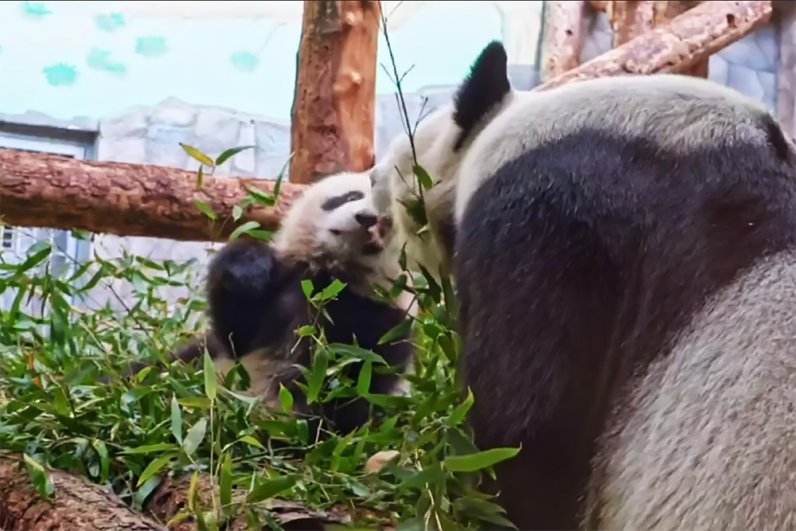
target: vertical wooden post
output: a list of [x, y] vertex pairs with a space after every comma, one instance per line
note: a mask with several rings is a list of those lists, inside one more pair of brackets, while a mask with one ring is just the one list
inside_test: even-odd
[[586, 30], [584, 20], [586, 1], [551, 1], [546, 3], [545, 9], [542, 45], [541, 72], [541, 80], [546, 81], [564, 73], [579, 65]]
[[378, 35], [380, 22], [380, 2], [371, 0], [305, 0], [292, 114], [291, 137], [293, 156], [290, 165], [290, 181], [296, 183], [310, 183], [326, 175], [340, 171], [363, 171], [374, 164], [375, 89]]

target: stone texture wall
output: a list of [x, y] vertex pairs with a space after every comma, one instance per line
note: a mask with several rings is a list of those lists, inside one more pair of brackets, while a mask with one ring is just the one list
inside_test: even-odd
[[792, 137], [796, 138], [796, 2], [787, 10], [780, 11], [779, 30], [779, 62], [777, 76], [777, 111], [780, 120]]
[[709, 64], [709, 78], [715, 81], [733, 88], [742, 93], [760, 100], [768, 107], [773, 110], [777, 108], [777, 79], [779, 59], [778, 33], [776, 25], [771, 24], [760, 29], [711, 56]]

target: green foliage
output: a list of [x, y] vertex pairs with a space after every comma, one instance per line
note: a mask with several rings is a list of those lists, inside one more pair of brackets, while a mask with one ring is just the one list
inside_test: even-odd
[[[311, 339], [314, 363], [305, 369], [306, 385], [278, 391], [279, 407], [264, 409], [258, 400], [243, 393], [249, 376], [238, 366], [220, 379], [207, 353], [193, 368], [168, 359], [170, 351], [203, 329], [205, 302], [197, 284], [202, 271], [192, 262], [156, 261], [126, 254], [114, 259], [95, 258], [56, 276], [50, 269], [51, 245], [39, 242], [20, 263], [4, 263], [0, 253], [0, 295], [11, 301], [11, 310], [0, 313], [0, 450], [22, 453], [32, 484], [43, 497], [57, 496], [47, 469], [60, 469], [83, 476], [113, 491], [139, 511], [165, 477], [191, 475], [186, 508], [175, 519], [195, 518], [200, 529], [223, 529], [226, 521], [244, 512], [251, 527], [276, 526], [264, 503], [275, 497], [296, 500], [314, 509], [343, 509], [357, 529], [395, 526], [400, 530], [452, 530], [512, 526], [492, 499], [478, 488], [493, 465], [516, 456], [517, 449], [502, 448], [478, 451], [465, 425], [475, 397], [461, 386], [456, 370], [462, 346], [456, 330], [456, 306], [449, 278], [438, 282], [426, 271], [410, 275], [403, 253], [400, 260], [404, 272], [391, 289], [378, 295], [393, 300], [411, 283], [420, 309], [418, 316], [384, 335], [387, 343], [411, 330], [417, 350], [410, 392], [405, 396], [385, 396], [369, 392], [373, 373], [387, 370], [383, 358], [358, 346], [327, 343], [314, 322], [296, 331], [297, 336]], [[385, 409], [384, 417], [346, 436], [311, 437], [307, 420], [291, 416], [297, 398], [293, 393], [303, 393], [310, 404], [357, 396]], [[244, 216], [250, 206], [274, 207], [280, 192], [285, 166], [271, 193], [247, 186], [248, 196], [232, 210], [232, 239], [245, 235], [266, 240], [272, 235]], [[198, 163], [197, 188], [203, 189], [205, 175], [250, 146], [231, 148], [213, 158], [192, 146], [180, 145]], [[422, 192], [435, 186], [433, 178], [415, 161], [413, 169], [420, 193], [406, 208], [419, 225], [427, 225]], [[303, 282], [304, 294], [318, 313], [347, 286], [339, 281], [318, 292], [311, 282]], [[209, 475], [218, 489], [209, 507], [203, 507], [198, 498], [199, 474]], [[398, 452], [378, 473], [368, 473], [364, 465], [373, 454], [387, 450]], [[207, 201], [196, 200], [195, 206], [213, 224], [226, 223]], [[185, 296], [172, 308], [165, 301], [162, 288], [184, 288]], [[163, 370], [148, 367], [129, 377], [130, 361], [165, 362]], [[414, 145], [386, 28], [385, 32], [408, 134]], [[365, 367], [354, 381], [341, 369], [358, 361]], [[123, 298], [114, 291], [120, 280], [130, 284], [132, 292]], [[96, 301], [95, 296], [111, 292], [110, 301]]]
[[[502, 511], [477, 489], [483, 472], [496, 462], [512, 457], [514, 450], [477, 451], [464, 425], [474, 397], [462, 392], [455, 371], [461, 348], [450, 309], [454, 307], [449, 283], [438, 284], [426, 271], [412, 279], [421, 310], [418, 318], [385, 335], [384, 342], [411, 328], [419, 351], [408, 396], [388, 396], [369, 393], [372, 374], [388, 369], [378, 355], [357, 346], [327, 343], [313, 323], [296, 332], [314, 343], [314, 363], [306, 370], [307, 384], [291, 392], [282, 388], [277, 410], [264, 410], [240, 385], [247, 377], [242, 367], [219, 379], [208, 355], [191, 367], [168, 361], [168, 352], [204, 328], [204, 294], [195, 288], [202, 272], [193, 262], [158, 261], [125, 254], [117, 259], [95, 258], [55, 276], [48, 263], [53, 251], [48, 243], [39, 243], [18, 264], [0, 263], [0, 293], [11, 301], [11, 310], [0, 314], [0, 449], [22, 453], [34, 487], [45, 497], [57, 495], [47, 472], [49, 467], [73, 472], [112, 489], [133, 507], [140, 509], [167, 475], [209, 474], [219, 489], [211, 507], [201, 507], [197, 497], [180, 517], [193, 516], [211, 530], [242, 511], [259, 522], [270, 521], [264, 502], [273, 497], [288, 498], [318, 509], [341, 508], [351, 514], [354, 525], [378, 529], [389, 522], [413, 529], [476, 529], [505, 521]], [[290, 417], [299, 391], [311, 402], [324, 402], [334, 398], [363, 396], [387, 412], [381, 422], [363, 427], [354, 434], [313, 439], [306, 420]], [[346, 287], [341, 281], [319, 290], [308, 281], [301, 286], [309, 301], [319, 312]], [[396, 450], [399, 456], [378, 473], [365, 473], [364, 464], [371, 455], [382, 450]], [[126, 378], [131, 360], [165, 361], [165, 369], [148, 368]], [[188, 288], [173, 309], [163, 297], [161, 288]], [[360, 360], [366, 363], [358, 378], [347, 378], [341, 369]], [[408, 282], [407, 272], [381, 297], [395, 297]], [[128, 282], [133, 292], [126, 298], [114, 295], [119, 280]], [[109, 301], [95, 300], [101, 293], [112, 293]]]

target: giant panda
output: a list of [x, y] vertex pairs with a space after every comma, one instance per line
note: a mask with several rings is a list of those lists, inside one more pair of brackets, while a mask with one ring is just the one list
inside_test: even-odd
[[[297, 383], [302, 382], [299, 366], [308, 367], [311, 359], [310, 337], [299, 339], [296, 333], [299, 328], [312, 324], [322, 331], [327, 343], [357, 344], [382, 356], [392, 370], [384, 373], [374, 364], [370, 392], [381, 394], [406, 393], [409, 384], [401, 377], [412, 368], [412, 346], [407, 335], [387, 344], [378, 343], [385, 334], [416, 313], [414, 300], [408, 292], [402, 292], [394, 303], [378, 297], [374, 290], [375, 285], [387, 291], [401, 272], [398, 253], [390, 245], [392, 231], [390, 218], [377, 215], [372, 202], [370, 182], [367, 173], [342, 173], [326, 177], [305, 189], [284, 215], [271, 243], [248, 238], [235, 240], [225, 245], [209, 264], [206, 283], [211, 331], [202, 340], [190, 342], [176, 351], [174, 357], [190, 363], [208, 350], [222, 378], [238, 363], [245, 368], [250, 380], [249, 394], [257, 396], [268, 406], [277, 406], [280, 383], [293, 393], [295, 412], [319, 417], [330, 423], [325, 429], [345, 435], [369, 421], [369, 405], [366, 400], [341, 397], [323, 405], [322, 409], [308, 408]], [[303, 290], [302, 281], [310, 280], [316, 293], [330, 285], [336, 278], [347, 284], [337, 297], [324, 305], [324, 312], [313, 311]], [[355, 382], [361, 363], [346, 366]]]
[[[470, 420], [478, 447], [522, 447], [517, 457], [496, 466], [498, 499], [519, 529], [783, 529], [796, 527], [796, 214], [796, 172], [793, 146], [771, 114], [755, 101], [711, 81], [676, 75], [626, 76], [582, 81], [546, 91], [521, 93], [510, 89], [504, 46], [494, 41], [484, 48], [450, 104], [420, 123], [412, 143], [399, 137], [371, 174], [378, 209], [392, 212], [415, 263], [437, 264], [453, 274], [459, 304], [464, 380], [476, 397]], [[417, 189], [411, 181], [412, 150], [437, 183], [424, 197], [431, 237], [421, 241], [416, 220], [401, 208]]]

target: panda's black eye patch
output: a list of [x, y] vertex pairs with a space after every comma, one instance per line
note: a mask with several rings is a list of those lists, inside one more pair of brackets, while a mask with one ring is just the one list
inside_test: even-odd
[[363, 199], [365, 195], [359, 191], [351, 191], [341, 195], [332, 197], [324, 202], [321, 207], [325, 211], [330, 211], [339, 207], [348, 202]]

